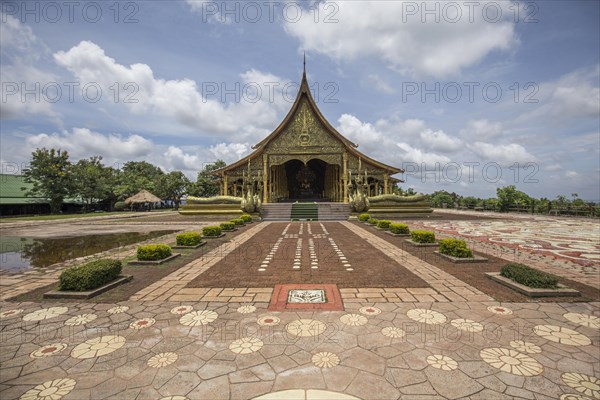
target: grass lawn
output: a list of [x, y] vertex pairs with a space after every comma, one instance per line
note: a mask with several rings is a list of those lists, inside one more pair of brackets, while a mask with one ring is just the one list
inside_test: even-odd
[[[122, 216], [127, 215], [138, 215], [142, 216], [147, 214], [147, 212], [101, 212], [97, 213], [95, 212], [82, 214], [83, 213], [73, 214], [57, 214], [41, 215], [21, 217], [6, 217], [0, 218], [0, 223], [7, 223], [23, 221], [55, 220], [69, 219], [78, 218], [92, 218], [105, 216], [118, 215]], [[152, 210], [151, 213], [162, 212], [168, 212], [173, 210], [171, 209], [162, 209], [160, 210]]]

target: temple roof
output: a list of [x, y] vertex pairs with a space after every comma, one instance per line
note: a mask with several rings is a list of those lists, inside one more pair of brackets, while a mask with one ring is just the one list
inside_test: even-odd
[[340, 133], [328, 122], [319, 109], [311, 93], [306, 76], [306, 69], [304, 69], [302, 80], [297, 96], [289, 112], [276, 129], [264, 139], [252, 147], [254, 150], [252, 153], [236, 162], [213, 172], [222, 174], [246, 165], [248, 161], [260, 156], [271, 142], [279, 136], [290, 123], [298, 111], [303, 99], [306, 98], [310, 107], [327, 132], [332, 135], [335, 139], [342, 143], [348, 153], [358, 158], [363, 162], [387, 171], [390, 175], [398, 173], [404, 173], [403, 169], [391, 166], [378, 161], [371, 158], [357, 150], [358, 145], [349, 140]]

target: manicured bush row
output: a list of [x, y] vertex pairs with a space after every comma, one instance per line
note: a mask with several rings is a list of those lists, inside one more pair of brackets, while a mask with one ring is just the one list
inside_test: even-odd
[[139, 246], [137, 250], [137, 261], [152, 261], [161, 260], [171, 256], [172, 252], [171, 247], [165, 244], [153, 244], [149, 245]]
[[253, 219], [251, 215], [249, 214], [242, 214], [239, 219], [240, 219], [245, 223], [249, 223], [253, 221]]
[[435, 243], [435, 235], [433, 232], [424, 230], [413, 230], [411, 233], [411, 240], [418, 243]]
[[390, 225], [391, 225], [391, 221], [387, 220], [379, 220], [377, 223], [377, 228], [385, 230], [389, 229]]
[[473, 253], [467, 246], [466, 242], [463, 240], [448, 238], [439, 241], [439, 253], [460, 258], [473, 258]]
[[244, 221], [240, 218], [236, 218], [238, 219], [233, 219], [229, 221], [233, 223], [237, 226], [242, 226], [244, 225]]
[[235, 224], [232, 222], [224, 222], [220, 224], [220, 228], [223, 230], [232, 230], [235, 228]]
[[558, 282], [558, 277], [532, 268], [523, 264], [511, 263], [502, 267], [501, 271], [501, 275], [516, 282], [532, 288], [542, 288], [553, 289], [557, 288]]
[[59, 289], [62, 291], [83, 291], [92, 290], [102, 286], [116, 279], [120, 274], [122, 270], [122, 266], [121, 261], [117, 260], [103, 259], [93, 261], [81, 266], [70, 268], [62, 272], [59, 278]]
[[362, 222], [366, 222], [367, 221], [371, 218], [369, 214], [365, 213], [358, 215], [358, 220]]
[[200, 233], [196, 232], [186, 232], [184, 233], [178, 234], [176, 237], [176, 241], [177, 245], [182, 246], [195, 246], [201, 243], [202, 237]]
[[408, 225], [400, 223], [390, 224], [390, 229], [391, 233], [396, 234], [409, 234], [410, 232]]
[[203, 236], [208, 236], [212, 237], [213, 236], [217, 236], [221, 235], [222, 231], [220, 227], [218, 226], [207, 226], [202, 229]]
[[378, 221], [378, 219], [373, 218], [369, 218], [367, 222], [368, 222], [368, 224], [372, 225], [376, 225]]

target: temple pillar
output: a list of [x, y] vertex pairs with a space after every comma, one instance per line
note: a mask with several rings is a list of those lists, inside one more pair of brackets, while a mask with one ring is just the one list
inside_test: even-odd
[[267, 203], [268, 201], [268, 157], [265, 153], [263, 156], [263, 204]]
[[388, 174], [384, 174], [384, 194], [388, 194], [388, 182], [389, 176]]
[[343, 155], [343, 203], [348, 203], [348, 172], [347, 168], [348, 160], [348, 156], [347, 152], [344, 152]]
[[224, 174], [223, 177], [223, 195], [226, 196], [228, 195], [228, 178], [227, 174]]

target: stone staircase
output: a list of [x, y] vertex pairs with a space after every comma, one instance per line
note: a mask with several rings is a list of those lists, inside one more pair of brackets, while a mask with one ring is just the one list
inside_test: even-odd
[[350, 214], [350, 208], [348, 204], [323, 202], [309, 202], [305, 203], [273, 203], [263, 204], [262, 215], [262, 219], [266, 221], [289, 221], [293, 219], [306, 220], [306, 219], [317, 220], [347, 220]]

